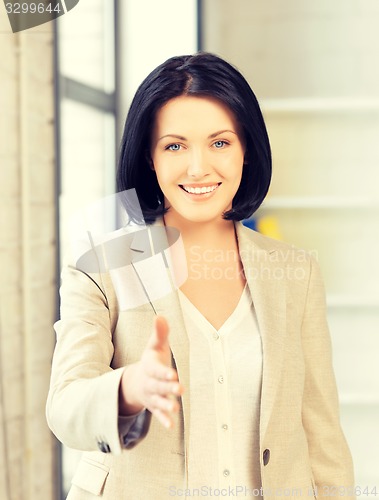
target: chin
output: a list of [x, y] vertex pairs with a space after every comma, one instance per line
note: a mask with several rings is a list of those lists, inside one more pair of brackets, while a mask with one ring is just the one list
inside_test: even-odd
[[204, 223], [220, 221], [224, 220], [223, 215], [225, 211], [229, 210], [229, 207], [222, 211], [218, 210], [212, 211], [203, 209], [199, 210], [195, 210], [191, 208], [184, 210], [177, 210], [170, 208], [168, 213], [172, 221], [182, 219], [180, 220], [196, 223]]

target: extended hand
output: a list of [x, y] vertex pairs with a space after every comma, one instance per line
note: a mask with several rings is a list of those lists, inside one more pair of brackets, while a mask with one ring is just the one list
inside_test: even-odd
[[139, 362], [127, 367], [121, 379], [120, 392], [120, 412], [124, 414], [132, 414], [147, 408], [166, 427], [173, 427], [173, 420], [171, 414], [179, 410], [179, 404], [175, 397], [183, 393], [184, 388], [178, 381], [177, 372], [171, 366], [171, 354], [168, 340], [169, 330], [167, 322], [163, 316], [157, 316], [154, 322], [152, 334]]

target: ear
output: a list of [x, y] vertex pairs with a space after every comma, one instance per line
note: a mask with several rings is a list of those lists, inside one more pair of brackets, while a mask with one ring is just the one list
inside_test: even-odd
[[247, 148], [246, 142], [245, 138], [243, 143], [244, 147], [244, 157], [243, 166], [245, 166], [249, 164], [249, 152]]
[[146, 151], [145, 153], [145, 157], [148, 163], [151, 170], [155, 171], [154, 164], [149, 151]]

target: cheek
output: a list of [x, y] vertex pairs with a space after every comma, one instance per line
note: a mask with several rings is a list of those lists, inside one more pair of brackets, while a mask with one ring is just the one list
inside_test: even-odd
[[238, 154], [234, 154], [227, 158], [226, 157], [224, 163], [223, 161], [222, 169], [225, 177], [231, 180], [240, 180], [242, 176], [243, 169], [243, 165], [244, 157]]
[[166, 165], [162, 165], [162, 163], [158, 162], [159, 163], [154, 163], [155, 173], [157, 177], [158, 183], [163, 191], [165, 190], [166, 186], [168, 186], [173, 180], [172, 169], [168, 168], [168, 166]]
[[183, 160], [177, 156], [175, 158], [172, 156], [166, 155], [162, 157], [158, 155], [153, 158], [154, 165], [154, 169], [156, 173], [159, 182], [165, 183], [169, 183], [175, 181], [179, 175], [181, 175], [183, 169], [182, 166]]

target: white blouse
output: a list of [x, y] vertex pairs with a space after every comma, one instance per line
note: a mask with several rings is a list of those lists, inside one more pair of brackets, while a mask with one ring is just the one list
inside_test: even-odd
[[[259, 455], [259, 425], [262, 372], [262, 345], [256, 316], [249, 289], [246, 285], [236, 308], [220, 329], [216, 330], [179, 289], [179, 295], [190, 345], [190, 385], [189, 389], [191, 414], [190, 419], [188, 461], [188, 484], [190, 488], [203, 488], [203, 492], [212, 488], [225, 488], [243, 492], [235, 488], [259, 489], [261, 485]], [[202, 448], [207, 451], [201, 455], [197, 452], [197, 442], [202, 442]]]

